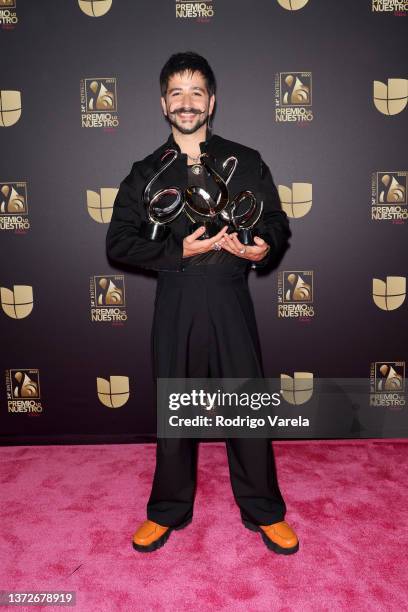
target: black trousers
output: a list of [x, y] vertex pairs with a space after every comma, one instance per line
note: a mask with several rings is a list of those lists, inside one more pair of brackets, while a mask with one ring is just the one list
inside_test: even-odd
[[[208, 377], [252, 378], [263, 377], [262, 358], [253, 304], [245, 272], [234, 271], [226, 266], [214, 264], [187, 267], [183, 272], [159, 272], [152, 331], [152, 364], [155, 377], [173, 378]], [[226, 438], [226, 444], [232, 490], [243, 520], [258, 524], [269, 524], [283, 520], [286, 512], [286, 506], [278, 485], [271, 439]], [[192, 518], [196, 486], [198, 439], [174, 438], [158, 438], [156, 452], [156, 466], [152, 488], [147, 507], [147, 518], [164, 526], [176, 526]]]

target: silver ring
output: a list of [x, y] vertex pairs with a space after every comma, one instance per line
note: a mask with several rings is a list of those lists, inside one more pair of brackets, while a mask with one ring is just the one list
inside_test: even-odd
[[239, 251], [239, 253], [243, 254], [244, 252], [245, 254], [246, 248], [245, 246], [244, 248]]
[[212, 248], [217, 251], [221, 249], [221, 245], [220, 244], [216, 242], [216, 244], [215, 242]]

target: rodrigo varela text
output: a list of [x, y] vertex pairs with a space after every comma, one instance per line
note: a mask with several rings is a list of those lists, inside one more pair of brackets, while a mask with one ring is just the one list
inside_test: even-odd
[[[227, 418], [221, 415], [216, 415], [215, 417], [211, 417], [200, 415], [190, 418], [173, 415], [169, 417], [169, 424], [173, 427], [213, 427], [214, 423], [216, 427], [248, 427], [254, 429], [260, 427], [265, 427], [266, 423], [265, 418], [255, 418], [247, 416], [238, 416], [231, 418]], [[287, 427], [291, 426], [296, 427], [309, 427], [309, 419], [305, 418], [300, 415], [295, 418], [282, 418], [277, 415], [273, 416], [268, 415], [267, 419], [271, 427]]]

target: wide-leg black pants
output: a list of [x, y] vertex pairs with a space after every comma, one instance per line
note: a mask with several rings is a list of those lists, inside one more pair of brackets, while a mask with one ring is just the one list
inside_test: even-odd
[[[221, 265], [214, 264], [189, 267], [181, 272], [159, 272], [152, 331], [152, 366], [155, 377], [206, 377], [254, 378], [263, 376], [262, 358], [253, 304], [249, 291], [246, 274]], [[270, 439], [232, 439], [226, 439], [226, 444], [232, 490], [243, 520], [258, 524], [269, 524], [283, 520], [286, 512], [286, 506], [278, 486], [274, 455]], [[198, 439], [157, 438], [156, 465], [152, 489], [147, 506], [147, 518], [164, 526], [176, 526], [192, 518], [196, 486]]]

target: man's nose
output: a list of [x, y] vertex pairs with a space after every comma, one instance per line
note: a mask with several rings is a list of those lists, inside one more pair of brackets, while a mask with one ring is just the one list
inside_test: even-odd
[[184, 107], [189, 109], [193, 107], [192, 102], [192, 98], [190, 94], [186, 93], [185, 93], [182, 100], [183, 104]]

